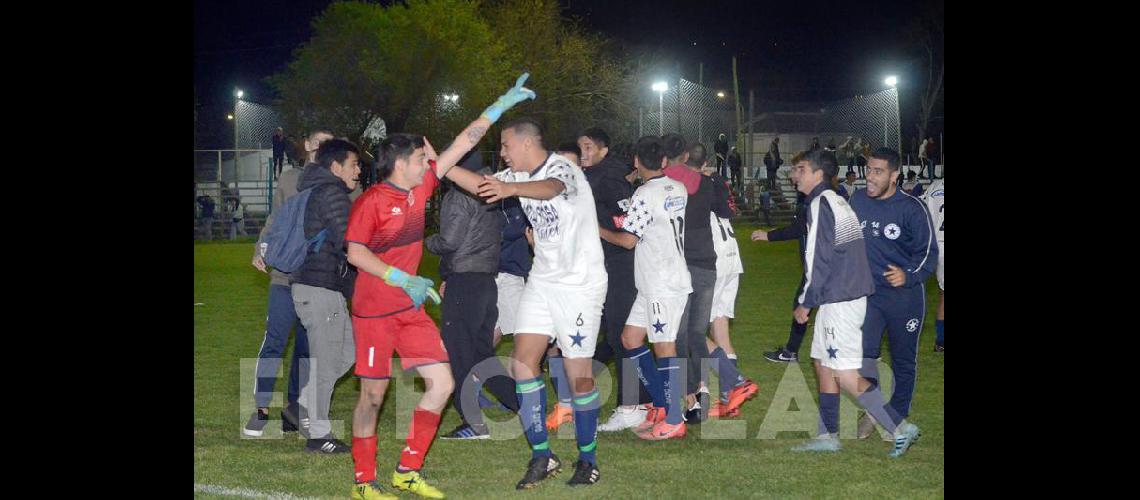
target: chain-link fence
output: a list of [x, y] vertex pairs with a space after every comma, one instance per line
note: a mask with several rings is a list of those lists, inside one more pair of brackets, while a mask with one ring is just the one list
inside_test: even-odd
[[254, 235], [259, 231], [268, 215], [272, 201], [273, 180], [271, 175], [272, 169], [272, 149], [258, 150], [194, 150], [194, 189], [195, 238], [204, 240]]
[[276, 111], [271, 107], [244, 100], [239, 100], [236, 105], [235, 112], [235, 117], [237, 128], [237, 149], [267, 149], [272, 147], [272, 137], [277, 127], [281, 126], [282, 122]]

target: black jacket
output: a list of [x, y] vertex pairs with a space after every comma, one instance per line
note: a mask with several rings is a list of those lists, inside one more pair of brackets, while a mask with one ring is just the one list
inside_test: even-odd
[[350, 190], [341, 179], [332, 174], [330, 170], [319, 166], [312, 166], [304, 170], [298, 186], [298, 191], [314, 188], [306, 206], [304, 227], [306, 238], [312, 238], [323, 229], [328, 229], [326, 237], [318, 252], [308, 254], [303, 265], [291, 275], [291, 282], [329, 289], [342, 292], [346, 298], [351, 298], [356, 274], [355, 268], [347, 263], [345, 237], [351, 206], [348, 196]]
[[[441, 201], [440, 230], [423, 241], [427, 249], [441, 257], [439, 269], [441, 279], [446, 281], [451, 273], [476, 272], [494, 274], [499, 270], [500, 249], [504, 220], [500, 213], [498, 204], [487, 204], [480, 198], [449, 182], [450, 188]], [[479, 174], [491, 174], [491, 169], [482, 169]]]
[[[714, 212], [714, 203], [716, 199], [716, 182], [708, 176], [700, 175], [700, 185], [696, 193], [689, 196], [686, 204], [684, 225], [685, 239], [685, 252], [686, 263], [690, 266], [715, 271], [716, 255], [713, 244], [711, 223], [709, 213]], [[727, 208], [727, 201], [722, 207]]]
[[[620, 231], [614, 222], [613, 217], [624, 215], [626, 211], [623, 202], [629, 199], [634, 191], [633, 187], [625, 177], [630, 171], [614, 154], [609, 154], [596, 166], [583, 169], [594, 197], [599, 226], [612, 231]], [[603, 240], [602, 245], [606, 262], [612, 263], [616, 259], [628, 259], [630, 264], [629, 268], [632, 273], [633, 250], [614, 245]]]

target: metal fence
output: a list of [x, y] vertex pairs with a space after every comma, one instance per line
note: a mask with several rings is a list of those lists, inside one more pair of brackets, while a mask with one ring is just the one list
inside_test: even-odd
[[[270, 210], [274, 180], [270, 174], [272, 170], [272, 149], [247, 149], [243, 150], [194, 150], [194, 214], [196, 239], [215, 239], [237, 234], [256, 232], [263, 224]], [[210, 198], [214, 205], [214, 217], [208, 221], [203, 218], [204, 203], [200, 202], [203, 196]], [[232, 220], [235, 214], [242, 214], [242, 222], [234, 227]]]

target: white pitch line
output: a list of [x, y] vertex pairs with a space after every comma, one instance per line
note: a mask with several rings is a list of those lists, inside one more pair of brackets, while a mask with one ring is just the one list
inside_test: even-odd
[[287, 493], [273, 492], [263, 492], [246, 488], [232, 488], [213, 485], [199, 484], [195, 483], [194, 488], [195, 493], [204, 493], [228, 496], [233, 496], [246, 498], [296, 500], [313, 498], [315, 497], [299, 497]]

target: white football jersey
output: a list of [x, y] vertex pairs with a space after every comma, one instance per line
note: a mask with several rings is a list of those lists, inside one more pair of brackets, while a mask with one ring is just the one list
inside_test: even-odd
[[923, 198], [926, 203], [934, 225], [936, 240], [940, 243], [944, 242], [944, 181], [940, 178], [929, 185], [927, 191], [923, 194]]
[[684, 254], [684, 218], [688, 195], [682, 183], [662, 175], [648, 180], [634, 192], [630, 200], [620, 228], [640, 237], [635, 249], [635, 285], [639, 293], [651, 298], [687, 295], [692, 291], [690, 276]]
[[710, 225], [712, 230], [713, 246], [717, 256], [716, 264], [717, 276], [722, 276], [744, 272], [738, 243], [735, 237], [733, 228], [729, 219], [718, 217], [715, 212], [710, 212]]
[[506, 170], [496, 173], [495, 177], [504, 182], [525, 182], [556, 179], [562, 182], [565, 189], [549, 201], [519, 197], [521, 206], [532, 226], [535, 243], [533, 264], [528, 279], [561, 287], [590, 288], [606, 285], [608, 276], [605, 270], [594, 199], [589, 185], [581, 169], [562, 156], [551, 153], [543, 164], [531, 173]]

